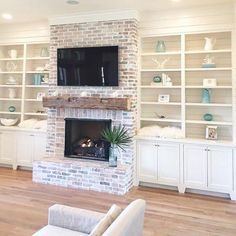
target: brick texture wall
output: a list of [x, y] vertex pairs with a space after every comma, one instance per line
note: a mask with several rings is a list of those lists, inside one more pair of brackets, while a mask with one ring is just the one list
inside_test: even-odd
[[[62, 186], [110, 192], [116, 194], [125, 194], [133, 184], [135, 146], [133, 141], [125, 151], [121, 151], [118, 160], [118, 168], [108, 168], [108, 164], [85, 162], [78, 160], [72, 163], [67, 159], [64, 158], [65, 124], [64, 118], [112, 119], [112, 125], [118, 125], [120, 124], [128, 129], [130, 135], [134, 136], [137, 128], [137, 94], [138, 72], [138, 22], [134, 19], [124, 20], [58, 25], [51, 25], [50, 54], [50, 65], [49, 96], [56, 92], [60, 95], [66, 95], [81, 96], [85, 91], [88, 96], [111, 97], [130, 97], [132, 102], [132, 107], [131, 111], [116, 111], [68, 108], [62, 109], [49, 109], [48, 114], [48, 130], [47, 149], [48, 163], [46, 160], [34, 162], [33, 181], [49, 184], [54, 184]], [[119, 87], [57, 87], [57, 48], [78, 47], [92, 47], [94, 46], [119, 46]], [[80, 174], [83, 170], [83, 175]]]

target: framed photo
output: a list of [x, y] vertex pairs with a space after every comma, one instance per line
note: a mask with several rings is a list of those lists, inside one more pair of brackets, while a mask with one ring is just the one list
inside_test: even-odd
[[162, 94], [158, 95], [158, 102], [161, 103], [169, 103], [170, 99], [170, 95], [166, 94]]
[[37, 94], [37, 98], [36, 99], [40, 101], [42, 101], [42, 100], [45, 95], [46, 94], [42, 92], [38, 92]]
[[216, 79], [203, 79], [203, 86], [206, 87], [216, 87], [217, 85]]
[[217, 140], [218, 136], [217, 138], [217, 128], [219, 127], [215, 126], [207, 126], [206, 129], [206, 139], [211, 140]]

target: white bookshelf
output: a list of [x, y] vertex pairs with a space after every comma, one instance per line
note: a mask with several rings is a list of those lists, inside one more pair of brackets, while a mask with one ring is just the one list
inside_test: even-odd
[[[47, 115], [46, 111], [42, 105], [42, 101], [37, 99], [37, 94], [41, 92], [47, 94], [48, 84], [43, 84], [35, 85], [32, 77], [36, 74], [45, 75], [49, 76], [49, 71], [45, 70], [44, 71], [45, 65], [49, 63], [49, 56], [41, 56], [41, 52], [42, 48], [49, 48], [48, 42], [41, 42], [39, 43], [28, 43], [9, 45], [0, 45], [0, 117], [9, 118], [14, 118], [18, 117], [20, 121], [31, 118], [46, 119]], [[15, 89], [16, 93], [16, 98], [9, 98], [9, 89]], [[17, 50], [17, 58], [11, 58], [9, 52], [11, 50]], [[16, 82], [15, 84], [9, 84], [9, 80], [12, 76]], [[16, 108], [15, 112], [10, 112], [9, 109], [10, 106], [14, 106]], [[12, 64], [16, 69], [11, 68]]]
[[[233, 99], [232, 95], [233, 91], [232, 75], [234, 66], [232, 64], [232, 41], [231, 36], [232, 32], [206, 32], [200, 33], [172, 35], [141, 37], [140, 70], [140, 127], [156, 124], [163, 127], [168, 126], [173, 126], [180, 127], [184, 132], [186, 138], [205, 139], [205, 130], [207, 125], [216, 125], [218, 128], [218, 139], [221, 141], [232, 141], [234, 137], [232, 132], [234, 124], [233, 119]], [[202, 103], [202, 91], [204, 88], [203, 81], [205, 79], [215, 78], [217, 82], [217, 86], [206, 88], [211, 90], [211, 103]], [[164, 86], [151, 84], [154, 76], [161, 76], [163, 72], [172, 78], [173, 86]], [[216, 68], [202, 68], [203, 60], [207, 54], [214, 58]], [[204, 48], [205, 42], [204, 37], [216, 38], [216, 43], [213, 50], [205, 51]], [[166, 52], [156, 52], [156, 45], [159, 40], [165, 41]], [[158, 102], [158, 96], [159, 94], [170, 95], [170, 99], [169, 103], [162, 103]], [[167, 63], [165, 64], [164, 68], [160, 68], [155, 64], [155, 60], [162, 61], [168, 59]], [[204, 121], [203, 115], [209, 113], [213, 115], [213, 121]], [[164, 118], [159, 118], [159, 116], [164, 116]]]

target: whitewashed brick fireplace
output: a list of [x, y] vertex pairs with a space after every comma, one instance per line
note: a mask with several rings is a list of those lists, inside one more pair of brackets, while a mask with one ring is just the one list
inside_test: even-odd
[[[56, 25], [51, 25], [50, 57], [50, 63], [51, 67], [49, 84], [50, 82], [49, 96], [57, 91], [59, 95], [80, 96], [86, 91], [86, 96], [113, 97], [131, 97], [131, 111], [122, 111], [87, 109], [69, 108], [49, 109], [48, 114], [48, 130], [47, 157], [43, 161], [35, 161], [33, 171], [33, 180], [37, 182], [75, 188], [80, 188], [107, 192], [117, 194], [124, 194], [133, 186], [134, 162], [134, 156], [135, 152], [134, 147], [134, 141], [125, 152], [121, 151], [118, 160], [118, 168], [109, 168], [107, 162], [89, 161], [69, 159], [64, 157], [65, 127], [65, 118], [94, 119], [112, 119], [112, 125], [118, 125], [120, 124], [128, 129], [130, 135], [134, 136], [137, 126], [136, 116], [137, 114], [137, 94], [138, 72], [138, 22], [134, 19], [127, 20], [100, 21], [96, 22]], [[119, 87], [60, 87], [56, 86], [57, 76], [57, 48], [82, 47], [89, 47], [92, 46], [119, 46]]]

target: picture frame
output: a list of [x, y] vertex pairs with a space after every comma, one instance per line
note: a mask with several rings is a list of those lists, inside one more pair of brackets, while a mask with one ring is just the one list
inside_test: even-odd
[[37, 98], [35, 98], [39, 101], [42, 101], [43, 98], [46, 94], [43, 92], [38, 92], [37, 94]]
[[217, 82], [216, 79], [212, 79], [214, 78], [210, 79], [203, 79], [203, 86], [206, 87], [216, 87], [217, 86]]
[[218, 127], [216, 126], [207, 126], [206, 129], [206, 139], [211, 140], [217, 140], [218, 136], [217, 131]]
[[169, 103], [170, 99], [170, 95], [168, 94], [159, 94], [158, 97], [158, 102], [161, 103]]

